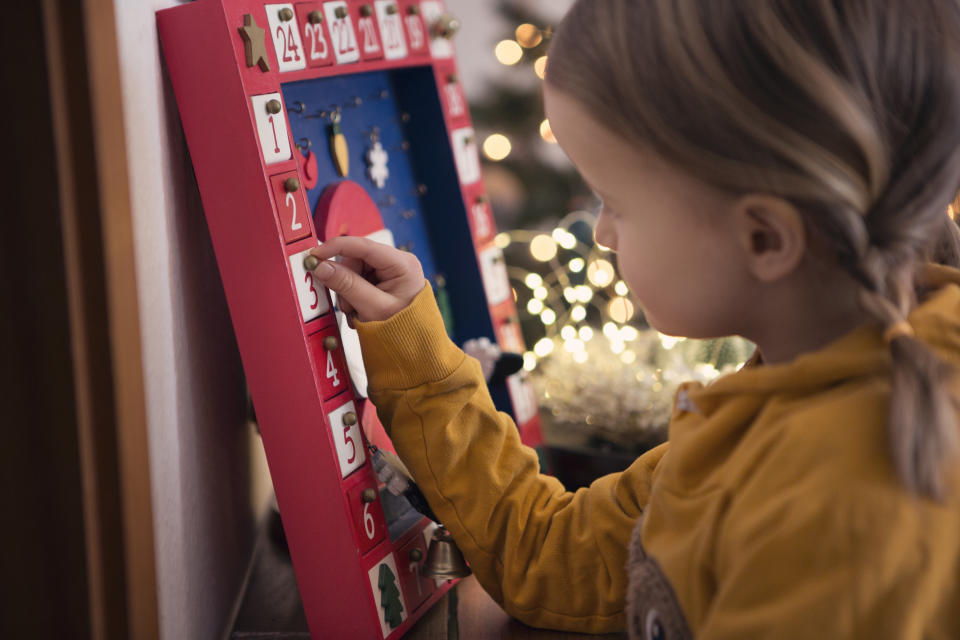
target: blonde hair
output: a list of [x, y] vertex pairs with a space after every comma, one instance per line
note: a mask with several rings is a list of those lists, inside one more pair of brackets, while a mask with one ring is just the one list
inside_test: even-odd
[[[760, 191], [786, 198], [803, 212], [809, 232], [822, 238], [833, 260], [859, 283], [861, 305], [884, 328], [903, 321], [918, 302], [919, 269], [926, 260], [960, 267], [960, 229], [945, 213], [960, 184], [960, 6], [956, 0], [577, 0], [555, 33], [545, 79], [552, 87], [576, 97], [596, 119], [625, 139], [640, 143], [702, 180], [735, 193]], [[958, 453], [957, 402], [946, 386], [953, 369], [906, 331], [890, 341], [893, 368], [889, 429], [890, 450], [895, 469], [907, 490], [939, 499], [945, 495], [945, 471]]]

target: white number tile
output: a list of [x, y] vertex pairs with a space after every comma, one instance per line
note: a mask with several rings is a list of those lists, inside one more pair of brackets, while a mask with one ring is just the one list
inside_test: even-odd
[[489, 304], [494, 306], [506, 300], [511, 294], [511, 290], [507, 275], [507, 271], [502, 252], [498, 247], [490, 247], [480, 252], [479, 257], [480, 268], [486, 296]]
[[[272, 38], [280, 72], [284, 72], [303, 69], [306, 67], [306, 59], [292, 3], [285, 4], [269, 4], [264, 7], [266, 12], [269, 28]], [[288, 9], [292, 17], [290, 20], [285, 21], [281, 19], [280, 14], [283, 9]]]
[[[288, 137], [285, 112], [281, 93], [271, 93], [262, 95], [252, 96], [251, 100], [261, 149], [265, 164], [269, 165], [290, 159], [292, 155]], [[272, 100], [277, 100], [281, 106], [280, 111], [273, 115], [267, 111], [267, 104]]]
[[309, 249], [290, 256], [291, 273], [295, 284], [299, 305], [303, 321], [307, 322], [329, 311], [329, 304], [326, 290], [305, 268], [303, 264], [304, 258], [308, 255]]
[[[420, 3], [421, 13], [428, 30], [432, 32], [432, 27], [444, 12], [442, 4], [435, 0], [426, 0]], [[442, 37], [435, 37], [431, 32], [430, 37], [430, 45], [431, 55], [435, 58], [452, 58], [454, 53], [452, 44], [450, 40]]]
[[516, 423], [522, 425], [530, 420], [536, 415], [538, 410], [535, 392], [531, 384], [519, 374], [515, 374], [507, 377], [508, 389], [512, 399], [515, 413]]
[[[365, 462], [365, 453], [358, 413], [352, 400], [331, 412], [327, 415], [337, 454], [342, 477], [346, 477]], [[352, 425], [344, 424], [344, 416], [352, 411], [355, 418]]]
[[[360, 53], [355, 33], [348, 9], [347, 2], [340, 0], [339, 1], [327, 2], [323, 4], [325, 19], [327, 23], [336, 60], [338, 64], [357, 62], [360, 58]], [[337, 8], [343, 8], [344, 18], [337, 17]]]
[[[386, 59], [398, 59], [406, 57], [408, 53], [403, 33], [403, 27], [399, 8], [395, 0], [376, 0], [375, 5], [376, 14], [380, 28], [380, 33]], [[394, 11], [391, 15], [387, 9], [392, 6]]]
[[474, 130], [468, 127], [455, 130], [451, 133], [456, 166], [462, 185], [472, 184], [480, 180], [481, 176], [480, 163]]
[[[380, 587], [381, 565], [386, 566], [393, 577], [393, 583], [402, 607], [400, 623], [408, 617], [408, 607], [403, 595], [400, 577], [394, 556], [392, 552], [371, 568], [368, 573], [371, 587], [380, 621], [383, 637], [386, 638], [393, 630], [385, 618], [385, 611], [383, 607], [383, 591]], [[385, 580], [389, 586], [389, 577], [385, 576]]]

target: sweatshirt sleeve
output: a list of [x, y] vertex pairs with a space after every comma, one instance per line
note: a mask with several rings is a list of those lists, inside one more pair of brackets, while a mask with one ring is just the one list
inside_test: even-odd
[[441, 521], [450, 530], [482, 586], [512, 616], [532, 626], [592, 633], [619, 631], [625, 627], [626, 559], [631, 532], [646, 503], [654, 468], [667, 450], [664, 444], [639, 458], [627, 471], [597, 479], [590, 487], [568, 493], [556, 478], [540, 474], [536, 452], [522, 444], [512, 418], [495, 410], [477, 361], [465, 355], [448, 339], [430, 287], [426, 285], [410, 305], [387, 321], [356, 323], [369, 378], [369, 394], [398, 452]]

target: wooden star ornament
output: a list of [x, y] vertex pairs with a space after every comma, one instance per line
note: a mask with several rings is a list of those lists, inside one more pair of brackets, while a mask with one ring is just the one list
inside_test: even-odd
[[246, 63], [249, 68], [257, 64], [263, 72], [269, 71], [270, 67], [266, 52], [265, 43], [265, 31], [256, 24], [252, 14], [246, 14], [243, 16], [244, 26], [238, 28], [244, 44]]

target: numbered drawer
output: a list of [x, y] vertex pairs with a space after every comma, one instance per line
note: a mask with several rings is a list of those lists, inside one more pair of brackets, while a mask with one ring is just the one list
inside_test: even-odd
[[311, 251], [308, 249], [289, 256], [292, 277], [296, 291], [303, 322], [306, 323], [330, 311], [330, 301], [327, 289], [314, 278], [311, 272], [307, 270], [304, 262]]
[[351, 12], [354, 22], [356, 35], [362, 60], [376, 60], [384, 58], [384, 49], [379, 28], [377, 12], [372, 0], [353, 0], [351, 7]]
[[268, 23], [268, 26], [280, 72], [286, 72], [304, 69], [307, 65], [306, 58], [303, 52], [303, 44], [293, 3], [279, 3], [264, 5]]
[[405, 58], [408, 54], [402, 14], [397, 0], [374, 0], [373, 4], [379, 28], [385, 58], [391, 60]]
[[350, 384], [350, 378], [345, 359], [343, 346], [336, 326], [332, 326], [325, 330], [311, 335], [307, 339], [309, 353], [314, 366], [318, 390], [322, 399], [326, 401], [346, 390]]
[[414, 610], [427, 599], [435, 589], [435, 584], [433, 579], [421, 576], [420, 571], [426, 559], [427, 548], [424, 539], [421, 535], [416, 535], [396, 553], [400, 578], [407, 601]]
[[348, 4], [345, 0], [336, 0], [322, 3], [323, 12], [335, 58], [338, 64], [354, 63], [360, 60], [360, 51]]
[[486, 296], [490, 306], [495, 306], [507, 300], [511, 295], [511, 289], [508, 278], [506, 266], [502, 252], [498, 247], [492, 246], [479, 252], [479, 263]]
[[358, 548], [362, 555], [366, 553], [382, 540], [387, 530], [383, 510], [378, 491], [376, 477], [370, 475], [348, 491], [348, 500], [355, 529]]
[[429, 50], [429, 33], [423, 17], [423, 13], [418, 2], [411, 0], [401, 0], [398, 4], [410, 54], [415, 55], [427, 54]]
[[452, 121], [456, 121], [466, 118], [468, 114], [467, 104], [465, 94], [462, 86], [457, 75], [452, 69], [448, 71], [438, 71], [436, 79], [439, 88], [444, 111]]
[[260, 95], [251, 96], [251, 103], [261, 149], [265, 164], [269, 165], [291, 159], [292, 153], [288, 135], [287, 122], [282, 96], [278, 92]]
[[368, 570], [368, 575], [376, 611], [381, 625], [382, 637], [386, 638], [408, 618], [410, 609], [404, 598], [399, 581], [397, 563], [392, 552], [384, 556]]
[[358, 415], [354, 402], [350, 400], [327, 414], [327, 422], [334, 442], [342, 479], [346, 477], [362, 466], [366, 459], [365, 446], [362, 434]]
[[274, 196], [278, 222], [281, 228], [285, 243], [290, 243], [310, 235], [309, 212], [304, 192], [296, 172], [292, 172], [271, 176], [271, 182]]
[[481, 177], [481, 171], [478, 147], [474, 130], [470, 127], [464, 127], [452, 131], [451, 138], [456, 168], [462, 185], [466, 186], [478, 182]]
[[422, 0], [419, 4], [421, 16], [427, 31], [430, 53], [434, 59], [448, 59], [454, 57], [454, 48], [451, 40], [457, 28], [451, 16], [446, 12], [442, 2], [435, 0]]
[[295, 4], [295, 11], [303, 45], [303, 54], [309, 67], [322, 67], [331, 65], [335, 60], [329, 32], [326, 19], [320, 2], [302, 2]]
[[490, 202], [487, 196], [483, 193], [482, 184], [480, 189], [476, 189], [474, 193], [468, 197], [468, 205], [470, 217], [470, 224], [475, 244], [479, 245], [485, 243], [493, 238], [496, 230], [495, 223]]

